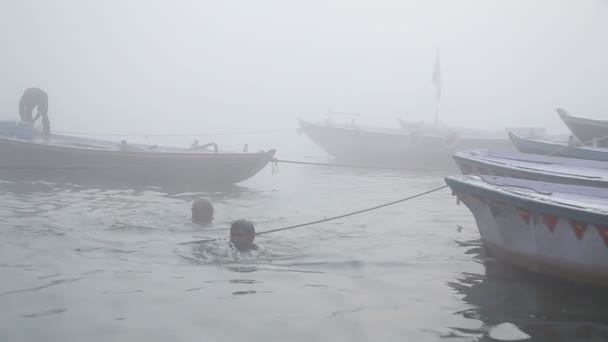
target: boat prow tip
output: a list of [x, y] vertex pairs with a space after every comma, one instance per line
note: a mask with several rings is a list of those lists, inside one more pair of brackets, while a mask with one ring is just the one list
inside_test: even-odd
[[569, 114], [565, 109], [561, 108], [557, 108], [556, 110], [559, 115], [563, 117], [571, 116]]

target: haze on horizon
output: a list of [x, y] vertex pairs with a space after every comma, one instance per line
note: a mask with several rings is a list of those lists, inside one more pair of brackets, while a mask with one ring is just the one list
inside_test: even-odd
[[442, 1], [272, 1], [176, 1], [114, 0], [102, 2], [69, 0], [54, 1], [8, 0], [2, 5], [0, 38], [3, 43], [0, 89], [0, 119], [17, 118], [17, 102], [24, 89], [35, 85], [48, 91], [50, 98], [50, 116], [55, 130], [182, 133], [296, 127], [296, 117], [321, 119], [330, 107], [335, 111], [360, 113], [359, 122], [397, 128], [396, 117], [432, 122], [434, 114], [434, 92], [431, 80], [436, 48], [440, 48], [443, 84], [441, 114], [444, 123], [481, 128], [501, 129], [512, 126], [538, 126], [560, 133], [566, 130], [554, 111], [561, 106], [574, 114], [608, 119], [608, 103], [605, 99], [605, 86], [608, 79], [608, 2], [598, 0], [572, 1], [484, 1], [480, 0]]

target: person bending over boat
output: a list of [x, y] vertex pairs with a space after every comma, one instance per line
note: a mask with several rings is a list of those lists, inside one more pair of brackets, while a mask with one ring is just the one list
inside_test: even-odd
[[581, 142], [575, 137], [572, 135], [569, 136], [568, 145], [570, 147], [576, 147], [581, 146]]
[[[19, 112], [21, 120], [24, 121], [33, 123], [42, 117], [43, 133], [46, 138], [50, 135], [50, 123], [48, 117], [48, 96], [46, 92], [39, 88], [27, 88], [21, 97], [19, 103]], [[35, 117], [32, 117], [34, 108], [37, 108], [37, 113]]]
[[246, 252], [254, 250], [258, 250], [260, 248], [254, 243], [255, 235], [255, 228], [252, 222], [245, 220], [238, 220], [231, 224], [230, 233], [230, 244], [240, 252]]
[[209, 200], [204, 198], [201, 198], [193, 201], [191, 211], [192, 209], [192, 222], [198, 224], [203, 225], [211, 223], [213, 219], [214, 211], [212, 204]]
[[592, 139], [591, 146], [594, 147], [598, 147], [599, 140], [595, 137]]

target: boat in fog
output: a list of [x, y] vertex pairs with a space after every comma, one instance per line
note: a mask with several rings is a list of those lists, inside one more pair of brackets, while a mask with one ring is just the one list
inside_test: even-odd
[[570, 158], [603, 161], [608, 161], [608, 149], [606, 148], [589, 146], [571, 146], [566, 142], [559, 142], [530, 138], [524, 138], [513, 132], [509, 132], [509, 137], [517, 150], [523, 153], [557, 156]]
[[558, 114], [562, 120], [570, 130], [578, 139], [586, 144], [590, 144], [593, 140], [597, 140], [597, 146], [604, 147], [608, 147], [608, 120], [601, 120], [579, 117], [570, 115], [565, 109], [557, 109]]
[[505, 134], [501, 136], [494, 134], [482, 134], [469, 132], [449, 131], [442, 130], [432, 131], [428, 129], [412, 128], [408, 130], [365, 127], [359, 126], [353, 123], [349, 125], [337, 124], [328, 121], [321, 123], [307, 121], [299, 119], [301, 129], [312, 141], [329, 154], [338, 160], [373, 165], [396, 165], [411, 168], [445, 169], [454, 167], [451, 157], [454, 152], [477, 148], [486, 148], [502, 150], [512, 150], [512, 145]]
[[577, 282], [608, 286], [608, 189], [560, 184], [492, 176], [465, 175], [446, 178], [446, 182], [452, 190], [455, 196], [469, 208], [475, 218], [483, 243], [490, 255], [503, 262], [523, 268], [527, 270]]
[[164, 183], [203, 184], [217, 185], [238, 183], [253, 177], [269, 163], [274, 156], [275, 150], [263, 151], [252, 153], [210, 151], [194, 146], [183, 148], [153, 145], [133, 144], [124, 141], [116, 142], [63, 135], [52, 134], [46, 139], [33, 133], [5, 132], [0, 137], [0, 175], [9, 175], [37, 179], [75, 179], [112, 180], [154, 185]]
[[510, 152], [490, 150], [469, 150], [455, 153], [453, 157], [463, 174], [491, 175], [533, 180], [608, 188], [608, 162], [577, 159]]

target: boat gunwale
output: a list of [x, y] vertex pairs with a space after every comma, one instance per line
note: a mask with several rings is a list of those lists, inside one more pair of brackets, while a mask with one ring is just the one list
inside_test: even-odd
[[[608, 161], [608, 148], [596, 146], [571, 146], [564, 142], [526, 138], [519, 135], [513, 132], [509, 132], [509, 137], [517, 150], [523, 153], [542, 155], [560, 157], [599, 161]], [[568, 150], [572, 152], [571, 154], [567, 154]], [[604, 155], [605, 155], [605, 159], [600, 158]]]
[[601, 126], [604, 128], [608, 128], [608, 120], [592, 119], [578, 116], [574, 116], [570, 114], [570, 113], [563, 109], [557, 109], [558, 114], [563, 121], [566, 125], [570, 122], [575, 123], [580, 123], [590, 125]]
[[195, 159], [198, 158], [222, 158], [239, 157], [260, 158], [266, 156], [270, 159], [276, 152], [275, 148], [266, 151], [254, 152], [199, 152], [177, 151], [173, 152], [163, 151], [140, 151], [118, 150], [103, 149], [103, 147], [95, 148], [89, 148], [74, 146], [68, 146], [45, 143], [41, 141], [30, 141], [16, 138], [0, 136], [0, 144], [4, 144], [17, 146], [19, 145], [30, 148], [42, 150], [57, 151], [82, 152], [87, 153], [126, 156], [135, 156], [158, 157], [162, 158], [171, 157], [178, 157]]
[[[472, 150], [460, 151], [453, 154], [453, 159], [457, 162], [475, 162], [480, 164], [496, 166], [507, 169], [532, 173], [548, 176], [566, 177], [579, 180], [608, 182], [608, 177], [596, 176], [585, 176], [569, 173], [525, 166], [514, 165], [495, 159], [501, 159], [518, 161], [531, 164], [548, 165], [564, 165], [572, 168], [589, 169], [596, 169], [608, 172], [608, 162], [604, 161], [590, 160], [569, 158], [554, 156], [545, 156], [532, 154], [520, 153], [522, 157], [530, 160], [520, 159], [510, 159], [505, 156], [495, 155], [497, 156], [489, 155], [491, 153], [506, 154], [502, 151], [495, 151], [484, 149], [474, 149]], [[472, 152], [478, 152], [485, 153], [485, 155], [473, 155]], [[558, 163], [561, 161], [565, 162], [570, 161], [577, 161], [568, 163]], [[553, 164], [550, 160], [553, 159]]]
[[[396, 130], [368, 127], [345, 126], [335, 125], [327, 125], [323, 123], [304, 120], [300, 118], [297, 118], [304, 132], [306, 133], [306, 128], [319, 129], [341, 131], [345, 131], [351, 133], [388, 135], [394, 137], [402, 137], [408, 139], [412, 138], [412, 132], [415, 132], [418, 138], [428, 138], [440, 140], [444, 140], [452, 134], [430, 134], [427, 132], [413, 129], [409, 132], [406, 130]], [[469, 135], [467, 131], [464, 135], [455, 135], [456, 139], [462, 141], [482, 141], [503, 142], [507, 142], [509, 141], [508, 137], [484, 136], [479, 136]]]
[[[576, 206], [561, 202], [547, 200], [535, 197], [525, 196], [524, 194], [503, 189], [506, 185], [497, 185], [490, 182], [485, 178], [480, 176], [464, 175], [458, 176], [449, 176], [444, 179], [455, 194], [462, 193], [472, 193], [491, 200], [515, 203], [518, 208], [530, 209], [532, 211], [554, 214], [565, 217], [591, 223], [595, 225], [605, 225], [608, 220], [608, 197], [601, 197], [607, 199], [606, 206], [606, 212], [599, 211], [584, 207]], [[547, 182], [526, 180], [519, 180], [523, 183], [542, 184], [551, 184]], [[593, 187], [563, 184], [558, 184], [561, 186], [584, 189]], [[490, 176], [499, 179], [509, 179], [509, 177]], [[598, 196], [588, 196], [590, 197], [601, 198]]]

